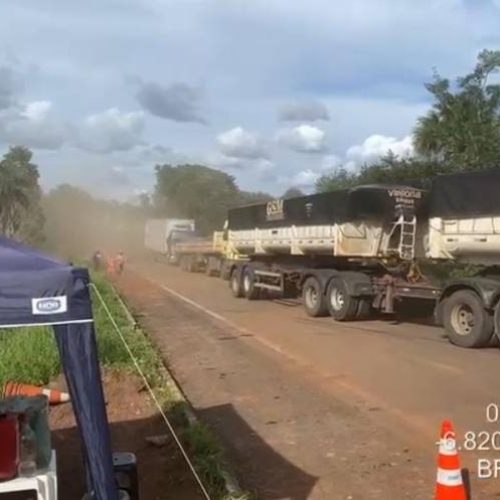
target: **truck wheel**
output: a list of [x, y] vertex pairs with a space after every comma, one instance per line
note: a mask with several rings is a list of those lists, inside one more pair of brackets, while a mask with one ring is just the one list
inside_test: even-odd
[[500, 300], [495, 307], [494, 316], [494, 332], [499, 342], [500, 340]]
[[344, 281], [339, 278], [333, 278], [330, 282], [327, 289], [326, 300], [327, 306], [331, 316], [338, 321], [349, 321], [355, 319], [357, 315], [359, 300], [349, 295]]
[[470, 290], [462, 290], [454, 293], [446, 299], [443, 309], [443, 323], [450, 341], [457, 346], [472, 348], [478, 347], [482, 347], [488, 344], [492, 337], [494, 328], [492, 316], [484, 309], [482, 302], [478, 295]]
[[230, 286], [233, 297], [237, 298], [241, 298], [244, 296], [242, 284], [241, 279], [241, 275], [238, 271], [238, 269], [233, 269], [230, 276], [229, 281]]
[[326, 316], [328, 312], [326, 305], [324, 296], [322, 292], [320, 283], [315, 277], [308, 277], [306, 280], [302, 288], [302, 300], [304, 308], [307, 314], [312, 317], [317, 317]]
[[256, 300], [259, 296], [259, 289], [255, 287], [255, 283], [254, 274], [251, 268], [244, 268], [242, 280], [243, 290], [245, 297], [249, 300]]

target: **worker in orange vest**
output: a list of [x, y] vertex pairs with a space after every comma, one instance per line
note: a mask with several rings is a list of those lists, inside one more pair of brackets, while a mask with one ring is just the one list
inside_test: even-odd
[[123, 253], [124, 252], [120, 251], [115, 258], [115, 272], [119, 275], [121, 275], [124, 269], [125, 262], [125, 258]]
[[107, 263], [107, 274], [110, 276], [114, 276], [116, 271], [115, 266], [115, 262], [113, 258], [112, 257], [108, 257], [107, 260], [106, 265]]

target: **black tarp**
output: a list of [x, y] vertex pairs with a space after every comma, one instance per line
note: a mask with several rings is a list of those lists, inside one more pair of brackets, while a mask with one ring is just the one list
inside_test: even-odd
[[433, 179], [429, 200], [429, 212], [430, 216], [447, 218], [462, 217], [487, 216], [500, 215], [500, 167], [483, 171], [438, 176]]
[[230, 209], [228, 213], [228, 229], [234, 230], [275, 227], [285, 225], [327, 224], [345, 218], [347, 213], [348, 190], [316, 194], [251, 205]]
[[418, 209], [423, 199], [423, 191], [408, 186], [390, 185], [369, 185], [355, 188], [315, 194], [287, 199], [283, 199], [231, 209], [228, 213], [228, 229], [233, 230], [241, 230], [259, 228], [267, 228], [294, 225], [302, 226], [340, 223], [345, 221], [369, 217], [380, 219], [391, 219], [395, 217], [398, 205], [404, 205]]

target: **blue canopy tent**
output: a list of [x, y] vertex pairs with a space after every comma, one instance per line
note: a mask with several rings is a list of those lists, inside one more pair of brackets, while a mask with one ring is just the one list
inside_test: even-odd
[[118, 500], [118, 493], [114, 475], [110, 435], [100, 374], [89, 287], [88, 270], [70, 266], [4, 237], [0, 236], [0, 328], [8, 328], [49, 325], [53, 326], [70, 395], [85, 454], [89, 487], [97, 500]]

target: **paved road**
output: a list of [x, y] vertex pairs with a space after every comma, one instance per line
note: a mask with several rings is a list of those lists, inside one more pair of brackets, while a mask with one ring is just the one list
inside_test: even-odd
[[[453, 419], [460, 437], [467, 431], [500, 431], [500, 421], [496, 424], [486, 422], [486, 407], [492, 403], [500, 404], [498, 381], [500, 365], [500, 352], [497, 348], [466, 350], [450, 345], [439, 328], [420, 324], [396, 324], [386, 321], [373, 321], [336, 324], [329, 318], [308, 318], [296, 301], [251, 301], [232, 299], [226, 282], [201, 275], [183, 273], [160, 262], [144, 261], [133, 264], [136, 271], [163, 287], [163, 291], [183, 302], [192, 301], [189, 306], [244, 335], [252, 335], [252, 340], [276, 357], [277, 363], [282, 363], [314, 383], [325, 399], [334, 398], [366, 415], [375, 432], [388, 432], [398, 450], [410, 449], [415, 463], [428, 464], [422, 477], [427, 478], [434, 464], [436, 450], [434, 446], [442, 419]], [[500, 451], [483, 453], [462, 452], [462, 464], [472, 469], [474, 498], [500, 498], [500, 479], [478, 481], [475, 476], [477, 458], [500, 458]], [[427, 498], [416, 494], [413, 498]]]

